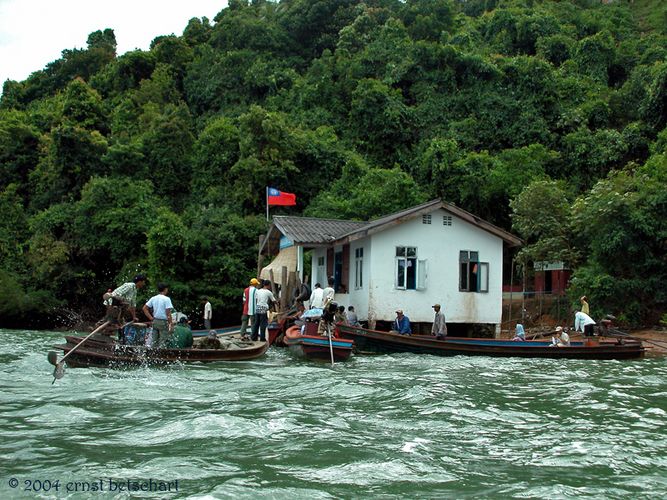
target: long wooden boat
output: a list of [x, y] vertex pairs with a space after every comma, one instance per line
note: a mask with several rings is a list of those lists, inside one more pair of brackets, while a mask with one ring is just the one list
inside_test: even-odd
[[[276, 339], [282, 331], [284, 324], [284, 320], [283, 322], [271, 323], [268, 325], [267, 329], [268, 345], [274, 345]], [[237, 326], [233, 326], [214, 329], [217, 335], [222, 337], [240, 335], [241, 324]], [[192, 330], [193, 338], [197, 338], [206, 337], [209, 333], [210, 330], [200, 329]], [[247, 335], [250, 335], [250, 328], [248, 326]]]
[[[181, 349], [165, 349], [147, 348], [143, 346], [123, 345], [112, 340], [91, 338], [78, 348], [67, 358], [66, 362], [69, 367], [121, 367], [143, 365], [165, 365], [179, 362], [184, 363], [200, 362], [205, 363], [223, 361], [242, 361], [254, 359], [264, 355], [270, 345], [266, 342], [246, 342], [242, 347], [225, 349], [199, 349], [195, 348]], [[66, 354], [76, 346], [85, 337], [75, 336], [66, 336], [66, 343], [53, 347], [61, 350]]]
[[301, 328], [298, 326], [292, 326], [286, 330], [284, 341], [291, 352], [300, 357], [316, 360], [330, 361], [331, 357], [331, 350], [333, 350], [334, 361], [343, 361], [348, 360], [352, 352], [354, 341], [333, 336], [330, 347], [329, 338], [325, 336], [308, 334], [301, 334]]
[[443, 356], [462, 355], [478, 355], [502, 357], [525, 357], [583, 359], [631, 359], [644, 357], [645, 349], [640, 341], [600, 341], [593, 345], [582, 342], [572, 342], [570, 347], [551, 347], [550, 341], [530, 341], [518, 342], [509, 340], [453, 337], [449, 337], [445, 340], [438, 340], [432, 336], [409, 336], [344, 325], [337, 325], [338, 333], [341, 337], [353, 340], [356, 352], [365, 353], [396, 353], [405, 352]]

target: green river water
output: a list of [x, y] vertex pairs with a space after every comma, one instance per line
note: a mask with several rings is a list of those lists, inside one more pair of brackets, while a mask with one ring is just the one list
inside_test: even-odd
[[[64, 378], [51, 385], [53, 368], [45, 358], [50, 346], [63, 340], [63, 333], [0, 330], [0, 498], [466, 498], [667, 498], [667, 358], [653, 357], [638, 361], [592, 361], [465, 357], [442, 358], [409, 354], [357, 357], [334, 366], [294, 360], [286, 350], [273, 348], [256, 361], [120, 371], [101, 369], [68, 369]], [[158, 489], [160, 485], [172, 492], [123, 491], [128, 488]]]

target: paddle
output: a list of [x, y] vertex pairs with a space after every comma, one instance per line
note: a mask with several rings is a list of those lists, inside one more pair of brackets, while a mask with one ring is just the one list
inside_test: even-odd
[[332, 368], [334, 365], [334, 356], [333, 351], [332, 336], [331, 325], [327, 325], [327, 330], [330, 350], [331, 362]]
[[52, 382], [52, 386], [56, 380], [62, 378], [64, 375], [64, 362], [67, 357], [78, 348], [86, 341], [95, 334], [107, 327], [111, 322], [107, 321], [92, 332], [83, 339], [67, 353], [63, 357], [58, 363], [57, 358], [57, 353], [53, 351], [50, 351], [47, 356], [48, 361], [55, 366], [53, 374], [54, 378]]

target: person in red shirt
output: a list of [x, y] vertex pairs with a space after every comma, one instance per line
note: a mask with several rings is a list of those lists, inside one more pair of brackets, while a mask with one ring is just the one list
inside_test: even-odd
[[252, 317], [253, 319], [255, 312], [255, 293], [260, 283], [257, 278], [252, 278], [248, 287], [243, 290], [243, 308], [241, 320], [242, 320], [240, 331], [241, 335], [246, 335], [248, 326]]

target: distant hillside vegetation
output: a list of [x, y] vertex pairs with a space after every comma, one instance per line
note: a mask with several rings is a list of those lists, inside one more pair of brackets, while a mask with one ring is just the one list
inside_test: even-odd
[[667, 41], [664, 2], [644, 0], [632, 2], [505, 0], [285, 0], [280, 2], [233, 0], [211, 20], [191, 18], [181, 36], [157, 36], [149, 49], [117, 55], [115, 33], [106, 26], [88, 36], [86, 49], [64, 49], [61, 58], [34, 72], [25, 82], [4, 81], [0, 112], [0, 319], [3, 325], [44, 325], [100, 316], [100, 294], [143, 270], [153, 282], [168, 281], [178, 308], [195, 314], [202, 294], [209, 297], [219, 317], [233, 324], [239, 316], [239, 290], [255, 272], [258, 236], [266, 229], [264, 198], [266, 185], [296, 194], [298, 205], [273, 212], [368, 220], [439, 196], [523, 237], [528, 244], [515, 257], [529, 273], [532, 261], [564, 261], [574, 272], [570, 290], [574, 306], [579, 295], [588, 295], [594, 315], [613, 313], [628, 324], [652, 323], [667, 310], [667, 130]]

